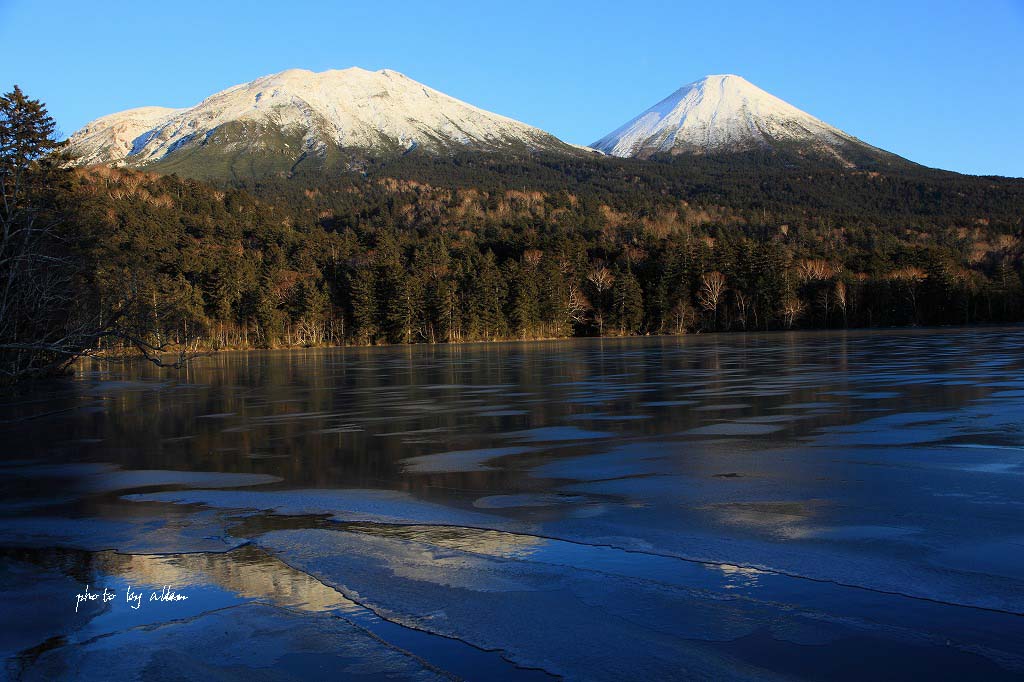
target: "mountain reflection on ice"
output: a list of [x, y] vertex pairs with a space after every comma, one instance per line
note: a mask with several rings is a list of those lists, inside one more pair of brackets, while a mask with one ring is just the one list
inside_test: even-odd
[[[1014, 679], [1024, 673], [1024, 335], [1020, 328], [725, 336], [223, 354], [199, 360], [179, 374], [147, 366], [83, 366], [72, 380], [41, 386], [4, 404], [5, 436], [0, 467], [0, 598], [13, 606], [0, 617], [8, 674], [32, 680], [123, 671], [117, 657], [143, 646], [152, 656], [123, 675], [152, 676], [163, 663], [151, 651], [188, 651], [172, 659], [183, 677], [250, 676], [285, 679], [341, 674], [426, 679], [446, 675], [471, 679], [582, 678]], [[190, 600], [136, 611], [119, 602], [74, 613], [74, 594], [87, 583], [114, 588], [173, 586]], [[260, 655], [247, 659], [245, 637], [259, 643]]]

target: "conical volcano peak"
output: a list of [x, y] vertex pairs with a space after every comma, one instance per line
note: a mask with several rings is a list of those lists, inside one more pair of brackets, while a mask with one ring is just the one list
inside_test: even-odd
[[708, 154], [766, 149], [771, 150], [785, 149], [838, 160], [845, 165], [856, 165], [851, 159], [867, 156], [891, 156], [820, 120], [760, 88], [744, 78], [733, 74], [710, 75], [685, 85], [591, 146], [611, 155], [623, 157], [647, 157], [657, 154]]

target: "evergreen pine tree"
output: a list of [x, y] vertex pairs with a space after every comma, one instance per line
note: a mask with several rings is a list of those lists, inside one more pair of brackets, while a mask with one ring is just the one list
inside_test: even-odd
[[378, 332], [377, 322], [378, 318], [378, 310], [376, 294], [376, 279], [374, 267], [366, 263], [360, 263], [349, 271], [348, 280], [348, 289], [350, 294], [351, 322], [351, 336], [357, 344], [366, 345], [375, 343]]
[[524, 262], [511, 265], [508, 278], [510, 282], [509, 293], [511, 300], [511, 310], [510, 319], [513, 333], [522, 338], [529, 338], [537, 334], [540, 318], [540, 284], [538, 280], [538, 270], [535, 264]]
[[471, 299], [477, 325], [476, 336], [484, 340], [493, 340], [504, 337], [507, 332], [507, 323], [504, 312], [506, 293], [505, 282], [497, 265], [494, 253], [490, 249], [477, 259], [477, 269]]
[[612, 310], [612, 322], [620, 335], [631, 335], [639, 333], [643, 317], [643, 303], [642, 288], [630, 268], [621, 268], [618, 273], [612, 286], [611, 295], [613, 303]]

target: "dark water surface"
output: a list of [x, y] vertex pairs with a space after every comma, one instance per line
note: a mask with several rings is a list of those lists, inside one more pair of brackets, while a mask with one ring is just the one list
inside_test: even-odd
[[[0, 644], [8, 677], [27, 679], [554, 679], [1024, 679], [1024, 330], [1016, 328], [696, 337], [219, 354], [177, 373], [148, 366], [83, 366], [74, 378], [4, 399], [0, 428]], [[186, 600], [127, 602], [128, 591], [177, 591]], [[75, 603], [87, 584], [115, 599]]]

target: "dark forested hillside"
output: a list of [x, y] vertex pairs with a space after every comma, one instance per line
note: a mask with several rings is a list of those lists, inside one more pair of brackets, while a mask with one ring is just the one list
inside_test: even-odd
[[111, 306], [127, 286], [160, 308], [159, 332], [178, 341], [236, 347], [340, 343], [399, 343], [707, 331], [1019, 321], [1021, 317], [1021, 222], [1024, 181], [971, 177], [913, 168], [889, 175], [816, 166], [796, 158], [738, 156], [734, 158], [638, 161], [568, 158], [505, 158], [478, 154], [449, 158], [412, 156], [365, 167], [361, 173], [276, 177], [232, 187], [100, 167], [78, 172], [74, 192], [74, 220], [96, 270], [92, 285], [98, 299]]
[[[509, 158], [476, 154], [440, 158], [422, 154], [381, 161], [363, 170], [367, 178], [399, 178], [444, 187], [476, 188], [488, 191], [530, 188], [548, 193], [566, 192], [594, 198], [619, 210], [644, 213], [680, 202], [726, 205], [739, 212], [762, 213], [760, 218], [789, 221], [819, 218], [841, 221], [846, 225], [885, 225], [948, 226], [982, 219], [998, 222], [1010, 230], [1021, 228], [1021, 209], [1024, 204], [1024, 179], [968, 176], [908, 164], [884, 173], [878, 170], [849, 169], [792, 154], [770, 153], [744, 153], [709, 156], [664, 156], [646, 160], [595, 157], [543, 156]], [[300, 184], [324, 185], [326, 179], [320, 174], [306, 177], [296, 176]], [[263, 188], [269, 183], [250, 181], [243, 186]], [[334, 182], [354, 179], [334, 174]]]

